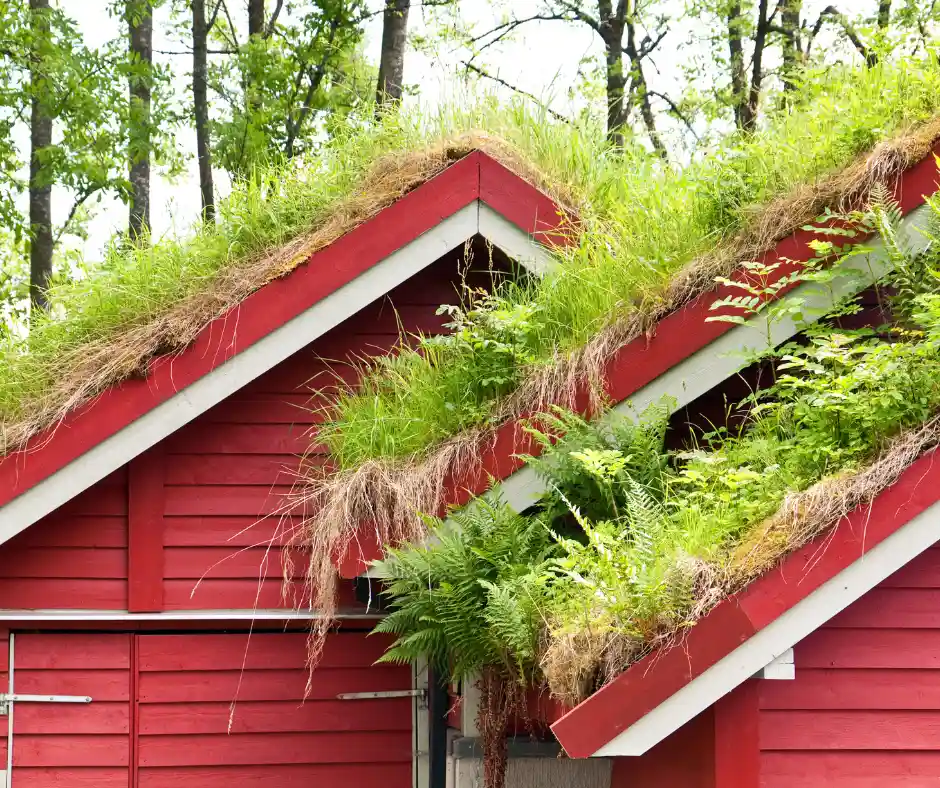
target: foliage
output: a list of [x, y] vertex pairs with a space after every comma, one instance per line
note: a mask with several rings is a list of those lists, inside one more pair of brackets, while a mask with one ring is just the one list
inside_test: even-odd
[[[607, 644], [594, 659], [619, 659], [618, 670], [691, 623], [723, 596], [736, 548], [777, 511], [786, 495], [806, 490], [822, 480], [859, 470], [883, 453], [900, 432], [920, 426], [940, 412], [940, 249], [935, 245], [916, 255], [898, 244], [893, 281], [904, 280], [902, 323], [892, 328], [846, 330], [839, 326], [842, 310], [775, 351], [775, 381], [742, 402], [750, 411], [738, 428], [718, 427], [700, 439], [674, 426], [672, 440], [682, 448], [665, 448], [667, 407], [653, 407], [635, 421], [609, 415], [593, 423], [561, 410], [537, 416], [529, 430], [545, 450], [539, 459], [527, 458], [548, 484], [540, 504], [520, 516], [498, 502], [479, 501], [446, 523], [434, 522], [431, 546], [395, 549], [382, 566], [395, 580], [391, 589], [399, 609], [387, 630], [399, 636], [400, 656], [414, 657], [429, 643], [446, 663], [461, 659], [458, 643], [475, 643], [485, 630], [489, 649], [474, 648], [468, 669], [512, 661], [518, 674], [541, 678], [554, 646], [573, 634], [589, 632], [619, 641], [619, 651]], [[515, 542], [507, 575], [526, 578], [516, 597], [524, 602], [501, 618], [515, 627], [494, 629], [477, 614], [471, 619], [468, 609], [439, 603], [438, 586], [452, 573], [477, 601], [485, 596], [464, 571], [501, 541], [492, 534], [544, 532], [547, 526], [557, 544], [549, 550], [543, 540]], [[862, 220], [898, 238], [897, 210], [887, 201], [878, 201]], [[548, 632], [533, 653], [534, 628]], [[940, 207], [931, 200], [935, 228], [940, 226]], [[486, 567], [483, 587], [488, 590], [493, 569]], [[525, 633], [518, 651], [512, 634]], [[453, 637], [453, 654], [441, 645]], [[528, 611], [529, 621], [513, 617]]]
[[387, 591], [396, 607], [374, 630], [398, 635], [398, 639], [381, 660], [408, 664], [419, 657], [427, 657], [432, 665], [457, 681], [474, 679], [485, 667], [499, 666], [523, 682], [531, 678], [531, 668], [536, 658], [541, 624], [535, 602], [543, 595], [544, 574], [539, 569], [554, 551], [550, 533], [540, 521], [517, 515], [501, 503], [482, 500], [454, 515], [452, 527], [431, 519], [436, 540], [416, 549], [391, 550], [388, 558], [377, 565], [378, 575], [388, 579]]
[[[626, 150], [617, 155], [599, 143], [592, 128], [541, 120], [538, 130], [527, 121], [506, 137], [522, 146], [549, 176], [560, 177], [581, 200], [581, 217], [586, 226], [579, 246], [564, 256], [556, 273], [526, 287], [504, 288], [466, 314], [477, 336], [505, 345], [504, 326], [492, 333], [490, 313], [521, 320], [494, 377], [491, 358], [458, 338], [435, 340], [432, 354], [406, 348], [365, 375], [362, 390], [345, 393], [337, 403], [331, 423], [320, 434], [342, 468], [353, 468], [372, 458], [414, 459], [444, 438], [498, 417], [498, 399], [513, 389], [524, 373], [578, 349], [612, 321], [656, 309], [672, 277], [681, 267], [745, 227], [758, 206], [842, 167], [891, 131], [935, 113], [940, 72], [933, 63], [917, 66], [882, 66], [863, 72], [828, 70], [806, 86], [804, 99], [776, 117], [762, 134], [736, 140], [682, 170], [664, 170], [642, 150]], [[496, 378], [499, 386], [479, 386], [479, 381]]]

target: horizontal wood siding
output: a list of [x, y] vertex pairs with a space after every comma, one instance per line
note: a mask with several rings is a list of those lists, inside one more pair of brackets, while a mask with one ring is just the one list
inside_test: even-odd
[[127, 472], [123, 469], [104, 479], [0, 547], [0, 609], [96, 609], [119, 610], [127, 607]]
[[[457, 302], [463, 249], [442, 259], [165, 440], [164, 605], [166, 610], [278, 608], [300, 600], [306, 561], [302, 555], [293, 556], [295, 582], [286, 600], [282, 597], [283, 547], [300, 522], [303, 506], [291, 497], [299, 488], [300, 457], [306, 453], [310, 466], [327, 462], [315, 440], [316, 426], [339, 387], [357, 381], [356, 361], [386, 353], [398, 343], [400, 332], [435, 334], [443, 331], [447, 317], [435, 314], [440, 304]], [[486, 286], [492, 277], [479, 271], [468, 276], [470, 286]], [[352, 605], [350, 594], [340, 603]], [[480, 265], [489, 264], [481, 252]]]
[[406, 788], [411, 785], [411, 701], [406, 698], [360, 701], [339, 701], [338, 693], [409, 689], [410, 670], [399, 667], [372, 667], [386, 644], [377, 638], [367, 638], [364, 633], [342, 633], [331, 636], [305, 699], [307, 681], [305, 635], [298, 633], [242, 635], [144, 635], [139, 637], [139, 785], [143, 788], [238, 788], [256, 785], [383, 788]]
[[835, 786], [839, 788], [925, 788], [940, 785], [940, 548], [935, 546], [893, 575], [795, 647], [796, 677], [794, 681], [761, 681], [762, 787], [767, 788]]
[[131, 710], [130, 701], [130, 676], [131, 636], [126, 634], [16, 634], [15, 639], [14, 691], [26, 694], [90, 695], [94, 700], [89, 704], [15, 704], [13, 724], [13, 785], [17, 788], [125, 788], [129, 786]]
[[[337, 694], [410, 689], [410, 669], [397, 666], [374, 666], [388, 642], [359, 631], [330, 635], [318, 670], [310, 677], [306, 669], [306, 633], [245, 633], [156, 635], [85, 633], [17, 634], [15, 644], [15, 691], [26, 694], [91, 695], [91, 704], [17, 703], [14, 710], [14, 787], [19, 788], [223, 788], [246, 788], [256, 785], [382, 788], [406, 788], [411, 785], [412, 715], [410, 698], [341, 702]], [[6, 690], [7, 635], [0, 636], [0, 680]], [[0, 750], [5, 764], [6, 718], [0, 718]]]

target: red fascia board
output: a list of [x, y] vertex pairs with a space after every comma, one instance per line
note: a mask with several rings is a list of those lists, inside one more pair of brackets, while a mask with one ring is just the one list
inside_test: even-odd
[[[288, 275], [267, 284], [224, 315], [205, 326], [193, 344], [180, 353], [151, 361], [146, 378], [123, 381], [67, 415], [62, 421], [29, 441], [24, 448], [0, 459], [0, 506], [4, 505], [115, 433], [349, 282], [386, 257], [480, 197], [481, 170], [485, 165], [492, 191], [538, 207], [539, 212], [557, 216], [557, 209], [541, 192], [482, 152], [473, 152], [312, 256]], [[525, 222], [523, 212], [511, 216], [513, 223]], [[502, 204], [498, 199], [490, 205], [499, 211]]]
[[667, 650], [654, 652], [634, 665], [552, 725], [553, 732], [570, 756], [587, 758], [753, 636], [940, 499], [940, 461], [934, 449], [915, 462], [870, 505], [862, 505], [841, 520], [836, 527], [787, 557], [780, 566], [751, 583], [744, 591], [724, 601], [691, 628], [681, 640]]
[[[733, 324], [719, 321], [706, 323], [712, 302], [740, 292], [720, 284], [659, 321], [652, 336], [637, 338], [617, 351], [605, 367], [605, 393], [612, 403], [622, 402], [667, 371], [734, 328]], [[443, 517], [449, 508], [463, 505], [489, 488], [493, 480], [503, 480], [523, 466], [522, 455], [538, 455], [542, 449], [523, 428], [522, 420], [514, 420], [499, 426], [494, 437], [473, 460], [462, 466], [460, 475], [445, 481], [445, 494], [437, 514]], [[550, 244], [562, 245], [570, 240], [557, 208], [541, 194], [542, 201], [522, 198], [516, 194], [519, 183], [526, 184], [517, 177], [508, 178], [504, 167], [489, 158], [481, 168], [481, 200], [529, 232], [550, 215], [556, 217], [556, 227], [543, 235]], [[893, 195], [905, 215], [921, 206], [938, 187], [936, 155], [940, 154], [939, 143], [927, 157], [903, 173], [894, 186]], [[794, 272], [815, 254], [808, 244], [813, 240], [831, 240], [828, 236], [801, 229], [780, 241], [760, 258], [766, 264], [781, 263], [772, 276], [771, 282]], [[354, 577], [367, 569], [371, 562], [383, 556], [377, 539], [370, 533], [348, 548], [337, 565], [343, 577]], [[577, 398], [577, 410], [590, 416], [586, 387]], [[746, 279], [746, 274], [739, 272], [730, 278], [739, 281]], [[786, 294], [795, 284], [778, 292], [777, 299]]]

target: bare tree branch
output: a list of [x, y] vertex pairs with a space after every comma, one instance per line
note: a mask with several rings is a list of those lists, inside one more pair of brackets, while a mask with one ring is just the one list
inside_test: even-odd
[[562, 114], [555, 111], [546, 105], [533, 94], [515, 86], [498, 76], [489, 73], [469, 61], [462, 62], [466, 70], [474, 72], [480, 76], [490, 80], [534, 101], [556, 119], [567, 123], [571, 123], [570, 119]]
[[648, 95], [659, 98], [669, 106], [670, 110], [678, 119], [682, 121], [692, 135], [698, 140], [700, 139], [691, 122], [674, 101], [667, 95], [658, 91], [652, 90], [648, 90]]

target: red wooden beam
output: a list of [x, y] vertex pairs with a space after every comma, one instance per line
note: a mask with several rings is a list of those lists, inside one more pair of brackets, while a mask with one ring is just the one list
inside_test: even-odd
[[164, 565], [164, 540], [165, 458], [160, 443], [140, 455], [129, 464], [128, 483], [128, 612], [161, 612], [164, 608], [163, 587]]
[[759, 731], [760, 715], [758, 682], [752, 678], [717, 702], [713, 707], [714, 729], [714, 788], [760, 788], [760, 752]]

